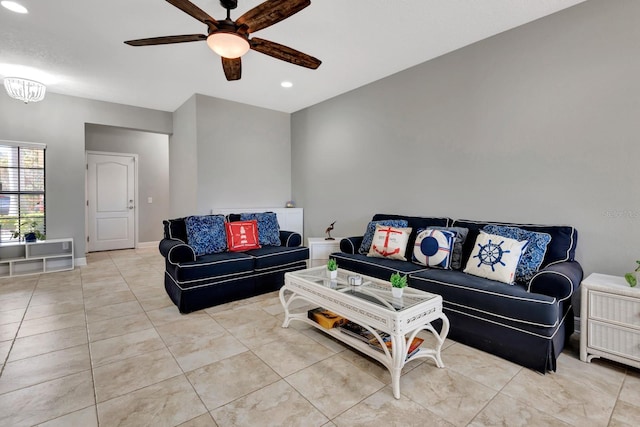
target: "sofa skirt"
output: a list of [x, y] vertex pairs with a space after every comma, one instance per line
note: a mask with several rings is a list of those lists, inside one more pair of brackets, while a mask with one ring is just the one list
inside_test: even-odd
[[443, 309], [450, 322], [450, 329], [448, 337], [455, 341], [495, 355], [509, 361], [542, 373], [556, 370], [556, 359], [560, 354], [573, 330], [573, 313], [570, 305], [565, 315], [549, 337], [514, 328], [458, 310], [454, 307], [447, 307], [446, 302]]
[[180, 312], [184, 314], [222, 304], [278, 290], [284, 283], [284, 274], [289, 271], [293, 271], [306, 268], [306, 261], [301, 261], [265, 271], [251, 273], [240, 277], [236, 276], [224, 279], [215, 279], [200, 281], [196, 283], [191, 283], [187, 286], [178, 283], [169, 272], [165, 272], [165, 289], [171, 300], [178, 308]]

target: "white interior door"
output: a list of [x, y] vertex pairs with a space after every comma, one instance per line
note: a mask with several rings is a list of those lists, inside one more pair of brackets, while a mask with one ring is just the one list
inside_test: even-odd
[[88, 152], [87, 156], [88, 238], [88, 252], [131, 248], [135, 248], [135, 156], [129, 155], [94, 154]]

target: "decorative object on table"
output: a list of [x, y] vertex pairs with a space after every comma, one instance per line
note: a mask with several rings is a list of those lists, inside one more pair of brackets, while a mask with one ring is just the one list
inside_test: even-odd
[[401, 298], [403, 294], [403, 290], [407, 285], [407, 275], [402, 276], [399, 272], [391, 274], [390, 280], [392, 287], [392, 294], [394, 298]]
[[359, 275], [351, 275], [349, 276], [348, 277], [348, 281], [349, 285], [354, 286], [358, 286], [362, 285], [362, 277]]
[[327, 235], [328, 236], [324, 239], [327, 240], [336, 240], [331, 236], [330, 232], [334, 229], [334, 226], [336, 222], [335, 220], [334, 222], [332, 222], [326, 230], [325, 232]]
[[331, 329], [337, 327], [346, 323], [347, 319], [334, 313], [331, 311], [321, 307], [318, 307], [314, 309], [308, 310], [308, 318], [313, 321], [319, 324], [323, 327], [327, 329]]
[[338, 266], [336, 260], [332, 258], [328, 260], [327, 264], [327, 268], [328, 274], [331, 279], [336, 279], [337, 277], [337, 270]]
[[637, 284], [640, 277], [640, 259], [635, 262], [638, 264], [636, 268], [633, 273], [626, 273], [624, 277], [630, 287], [635, 287]]
[[[20, 228], [12, 232], [12, 238], [20, 238], [22, 233], [25, 241], [30, 243], [34, 242], [38, 240], [45, 240], [46, 236], [37, 228], [38, 224], [36, 221], [30, 220], [32, 221], [27, 220], [21, 224]], [[20, 231], [26, 229], [26, 231]]]
[[288, 201], [287, 201], [285, 205], [286, 208], [295, 208], [295, 202], [292, 200]]

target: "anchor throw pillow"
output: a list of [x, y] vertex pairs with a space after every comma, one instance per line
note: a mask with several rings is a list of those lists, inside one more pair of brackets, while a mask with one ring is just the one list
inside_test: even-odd
[[520, 241], [480, 231], [464, 272], [473, 275], [510, 284], [514, 283], [516, 269], [522, 254], [529, 241]]
[[412, 228], [399, 228], [377, 224], [375, 230], [370, 248], [367, 256], [372, 257], [376, 257], [399, 260], [406, 261], [405, 254], [406, 248]]
[[407, 227], [408, 223], [406, 220], [380, 220], [378, 221], [372, 221], [368, 223], [361, 245], [358, 252], [361, 254], [367, 255], [371, 247], [372, 240], [378, 224], [383, 225], [400, 228]]

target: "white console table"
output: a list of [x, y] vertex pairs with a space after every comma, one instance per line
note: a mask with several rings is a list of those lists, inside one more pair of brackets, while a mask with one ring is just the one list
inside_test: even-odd
[[581, 324], [580, 359], [585, 362], [589, 362], [595, 357], [605, 358], [635, 367], [640, 369], [640, 287], [631, 288], [623, 277], [593, 273], [581, 282]]
[[340, 252], [340, 242], [343, 237], [335, 237], [335, 240], [327, 240], [323, 237], [310, 237], [308, 240], [308, 246], [310, 254], [309, 259], [309, 266], [313, 267], [324, 264], [328, 261], [330, 254], [336, 252]]
[[61, 239], [53, 239], [21, 244], [23, 256], [4, 259], [0, 257], [0, 277], [7, 277], [70, 270], [74, 270], [74, 250], [72, 238], [65, 238]]

